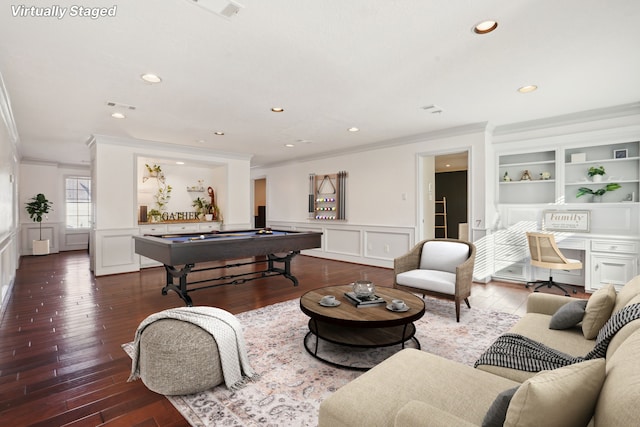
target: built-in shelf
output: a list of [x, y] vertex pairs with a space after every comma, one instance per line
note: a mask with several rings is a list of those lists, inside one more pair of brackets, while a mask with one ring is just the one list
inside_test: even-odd
[[555, 164], [555, 160], [547, 160], [545, 161], [534, 161], [530, 162], [510, 163], [501, 163], [500, 166], [502, 168], [510, 168], [508, 167], [514, 168], [516, 167], [529, 168], [533, 166], [540, 165], [551, 165]]
[[[548, 271], [530, 267], [524, 233], [527, 227], [539, 227], [543, 211], [547, 209], [564, 211], [583, 210], [591, 213], [590, 233], [576, 233], [558, 244], [566, 255], [579, 260], [584, 264], [579, 276], [572, 272], [554, 272], [559, 282], [577, 284], [585, 287], [586, 292], [592, 292], [610, 283], [620, 286], [637, 275], [640, 241], [637, 237], [640, 190], [640, 141], [627, 142], [566, 148], [561, 146], [552, 150], [498, 153], [497, 162], [498, 175], [493, 178], [500, 182], [496, 187], [499, 204], [500, 219], [505, 228], [494, 233], [493, 264], [493, 278], [523, 282], [544, 278]], [[620, 184], [620, 188], [606, 192], [600, 197], [586, 194], [576, 198], [580, 188], [585, 187], [595, 192], [612, 183]], [[587, 172], [591, 166], [603, 166], [606, 172], [601, 182], [594, 182]], [[523, 170], [528, 170], [532, 180], [520, 181]], [[549, 180], [541, 180], [539, 172], [549, 172]], [[505, 172], [510, 177], [510, 181], [504, 181]], [[594, 228], [599, 235], [593, 237]]]
[[568, 162], [566, 166], [573, 165], [583, 165], [592, 166], [596, 164], [611, 163], [637, 162], [640, 160], [640, 157], [630, 157], [632, 158], [616, 159], [603, 159], [586, 161], [578, 162]]
[[504, 185], [531, 184], [541, 184], [554, 183], [556, 179], [549, 179], [547, 180], [534, 180], [514, 181], [509, 181], [507, 182], [503, 181], [499, 183], [500, 185]]
[[[591, 196], [575, 197], [579, 187], [585, 187], [595, 190], [603, 188], [608, 184], [613, 183], [620, 184], [621, 188], [612, 191], [608, 191], [600, 198], [604, 202], [614, 203], [623, 202], [638, 202], [640, 193], [640, 142], [619, 143], [573, 148], [565, 151], [565, 165], [564, 190], [566, 203], [582, 203]], [[594, 182], [586, 175], [591, 166], [604, 166], [606, 173], [601, 182]], [[616, 153], [622, 153], [626, 158], [616, 158]], [[585, 160], [574, 161], [578, 156]]]
[[640, 181], [638, 180], [613, 180], [609, 181], [596, 182], [588, 181], [583, 181], [579, 182], [565, 183], [565, 186], [584, 186], [588, 187], [593, 186], [598, 186], [598, 187], [606, 185], [606, 184], [614, 182], [619, 184], [628, 183], [637, 183]]
[[[510, 204], [529, 203], [551, 203], [555, 201], [556, 151], [547, 150], [547, 151], [500, 155], [498, 159], [499, 171], [499, 197], [500, 203]], [[531, 180], [522, 180], [521, 178], [527, 172]], [[546, 175], [547, 179], [542, 179], [542, 175]]]
[[[604, 144], [566, 149], [548, 150], [498, 155], [498, 195], [500, 204], [564, 203], [568, 204], [587, 203], [591, 200], [590, 195], [575, 197], [580, 187], [586, 187], [596, 191], [611, 183], [618, 183], [621, 188], [607, 192], [600, 198], [604, 202], [610, 203], [631, 202], [638, 203], [640, 198], [640, 141], [622, 143]], [[606, 173], [602, 182], [593, 182], [588, 176], [588, 169], [593, 166], [604, 166]], [[521, 176], [526, 170], [532, 180], [520, 180]], [[550, 178], [545, 180], [541, 179], [543, 172]], [[557, 180], [558, 171], [563, 172]], [[616, 156], [626, 156], [621, 159]]]

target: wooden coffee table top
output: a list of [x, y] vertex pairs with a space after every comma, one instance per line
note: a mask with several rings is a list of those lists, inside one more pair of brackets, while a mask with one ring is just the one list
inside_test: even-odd
[[[341, 324], [346, 326], [379, 328], [406, 324], [421, 318], [426, 310], [422, 299], [408, 292], [394, 288], [377, 286], [375, 293], [385, 299], [386, 303], [370, 307], [358, 308], [346, 299], [344, 293], [352, 291], [352, 285], [338, 285], [311, 290], [303, 295], [300, 300], [300, 308], [309, 317], [331, 323]], [[391, 303], [392, 299], [403, 299], [410, 309], [405, 312], [394, 312], [387, 309], [386, 305]], [[318, 303], [324, 295], [333, 295], [341, 304], [336, 307], [324, 307]]]

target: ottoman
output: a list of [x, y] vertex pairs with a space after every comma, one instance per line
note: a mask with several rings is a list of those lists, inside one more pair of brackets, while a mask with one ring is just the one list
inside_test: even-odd
[[200, 327], [188, 322], [172, 319], [162, 319], [154, 322], [146, 327], [142, 333], [140, 340], [139, 360], [140, 378], [149, 389], [157, 393], [165, 395], [184, 395], [200, 392], [215, 387], [224, 381], [217, 345], [212, 336]]

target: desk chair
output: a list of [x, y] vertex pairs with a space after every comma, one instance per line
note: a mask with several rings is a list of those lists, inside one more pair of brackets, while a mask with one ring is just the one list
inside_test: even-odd
[[[559, 284], [553, 281], [552, 270], [571, 270], [582, 269], [583, 265], [580, 261], [566, 258], [561, 252], [556, 244], [554, 235], [541, 233], [526, 232], [531, 258], [531, 265], [536, 267], [549, 268], [549, 279], [527, 282], [526, 286], [527, 288], [531, 285], [539, 285], [534, 288], [534, 292], [537, 292], [539, 288], [546, 286], [549, 288], [556, 287], [564, 292], [566, 297], [570, 294]], [[572, 292], [577, 293], [574, 288]]]

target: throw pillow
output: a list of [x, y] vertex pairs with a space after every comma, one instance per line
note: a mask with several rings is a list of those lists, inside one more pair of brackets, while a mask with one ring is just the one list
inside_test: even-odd
[[549, 328], [559, 330], [571, 328], [581, 322], [585, 314], [585, 310], [588, 300], [577, 300], [566, 304], [556, 311], [553, 315], [550, 321]]
[[482, 427], [502, 427], [505, 421], [508, 408], [513, 396], [519, 388], [515, 387], [504, 391], [499, 394], [494, 401], [487, 412], [483, 420]]
[[586, 339], [595, 339], [600, 330], [611, 316], [616, 300], [616, 291], [614, 285], [610, 284], [607, 286], [599, 289], [590, 296], [585, 309], [585, 314], [582, 323], [582, 328], [583, 334]]
[[619, 292], [616, 298], [616, 303], [612, 312], [613, 313], [617, 312], [623, 308], [635, 297], [640, 294], [640, 275], [638, 275], [625, 284]]
[[504, 427], [535, 427], [539, 426], [552, 427], [583, 427], [587, 425], [592, 417], [605, 377], [605, 359], [601, 358], [579, 363], [548, 371], [542, 371], [526, 381], [520, 386], [514, 395], [508, 408]]

